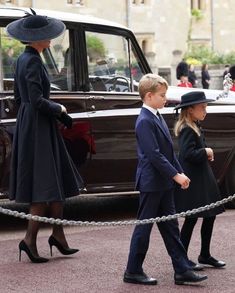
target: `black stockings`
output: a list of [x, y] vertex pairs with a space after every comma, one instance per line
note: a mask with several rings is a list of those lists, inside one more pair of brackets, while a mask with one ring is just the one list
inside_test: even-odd
[[[201, 250], [200, 255], [206, 258], [210, 256], [210, 246], [213, 228], [214, 222], [216, 217], [214, 216], [212, 217], [203, 218], [201, 229]], [[192, 234], [195, 225], [197, 221], [197, 218], [194, 218], [186, 217], [183, 225], [181, 231], [181, 240], [184, 246], [186, 251], [188, 252], [188, 249]]]
[[[63, 226], [61, 225], [54, 224], [53, 226], [53, 230], [52, 235], [61, 243], [64, 248], [68, 248], [68, 244], [66, 240], [63, 228]], [[50, 204], [50, 213], [51, 217], [56, 218], [62, 219], [63, 217], [63, 203], [61, 202], [53, 202], [51, 203]]]
[[[38, 253], [36, 243], [38, 233], [40, 226], [40, 222], [30, 220], [28, 223], [27, 231], [26, 232], [25, 239], [24, 239], [26, 243], [30, 248], [31, 252], [36, 256], [38, 256]], [[50, 217], [62, 219], [63, 215], [63, 203], [61, 202], [53, 202], [49, 204]], [[52, 233], [55, 238], [61, 243], [63, 247], [67, 248], [68, 246], [64, 233], [63, 226], [61, 225], [55, 225], [57, 224], [53, 225], [53, 231]], [[45, 203], [33, 203], [30, 207], [30, 214], [34, 215], [43, 216], [44, 216], [48, 207], [49, 206]]]
[[[29, 220], [27, 229], [25, 237], [25, 239], [24, 239], [26, 243], [30, 248], [31, 252], [36, 256], [38, 256], [38, 253], [36, 243], [37, 236], [40, 226], [40, 222], [31, 220]], [[34, 215], [43, 216], [45, 215], [45, 212], [47, 207], [45, 203], [32, 203], [30, 207], [30, 214]]]

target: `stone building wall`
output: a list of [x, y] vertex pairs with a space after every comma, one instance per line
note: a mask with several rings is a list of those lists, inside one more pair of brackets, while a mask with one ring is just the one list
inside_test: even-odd
[[49, 9], [75, 13], [88, 14], [100, 17], [117, 22], [130, 27], [134, 32], [146, 56], [151, 56], [152, 67], [168, 65], [172, 63], [172, 51], [176, 49], [186, 51], [186, 42], [188, 30], [188, 25], [190, 17], [190, 8], [188, 4], [188, 0], [165, 0], [161, 1], [149, 0], [144, 1], [120, 0], [85, 0], [81, 1], [73, 0], [69, 1], [65, 0], [49, 0], [45, 1], [37, 0], [12, 0], [12, 4], [16, 6], [22, 6], [43, 9]]
[[[79, 0], [0, 0], [0, 6], [5, 5], [9, 5], [30, 7], [93, 15], [117, 22], [130, 27], [134, 32], [145, 54], [149, 60], [154, 72], [157, 72], [158, 67], [164, 67], [175, 66], [181, 59], [188, 46], [187, 42], [190, 36], [193, 43], [199, 43], [212, 48], [222, 53], [226, 53], [234, 50], [234, 45], [233, 36], [235, 32], [234, 18], [235, 12], [235, 6], [232, 0], [170, 0], [163, 0], [159, 1], [153, 0], [134, 0]], [[191, 18], [191, 13], [192, 3], [202, 11], [202, 18], [198, 20]], [[174, 74], [170, 78], [174, 80]]]

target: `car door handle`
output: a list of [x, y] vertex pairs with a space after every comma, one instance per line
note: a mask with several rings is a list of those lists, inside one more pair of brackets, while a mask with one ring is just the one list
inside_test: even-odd
[[14, 100], [14, 96], [6, 96], [4, 97], [0, 97], [0, 100]]
[[87, 99], [92, 100], [104, 100], [104, 96], [89, 96], [89, 98]]

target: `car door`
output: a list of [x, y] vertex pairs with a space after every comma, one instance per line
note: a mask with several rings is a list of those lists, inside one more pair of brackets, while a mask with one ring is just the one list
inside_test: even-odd
[[[89, 93], [86, 93], [86, 105], [90, 123], [94, 150], [86, 166], [86, 177], [89, 190], [110, 191], [134, 190], [135, 175], [137, 160], [134, 127], [135, 129], [135, 121], [140, 110], [142, 103], [138, 94], [138, 82], [142, 75], [151, 70], [142, 64], [141, 58], [138, 54], [138, 47], [136, 43], [132, 42], [131, 38], [124, 34], [107, 32], [96, 27], [96, 31], [89, 27], [85, 32], [86, 49], [87, 50]], [[94, 41], [99, 45], [99, 49], [95, 50], [91, 45]], [[93, 172], [89, 172], [92, 168]]]

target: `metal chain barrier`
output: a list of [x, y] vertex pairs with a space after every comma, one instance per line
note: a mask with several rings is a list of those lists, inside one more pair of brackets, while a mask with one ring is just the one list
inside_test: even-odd
[[43, 217], [31, 214], [27, 214], [23, 212], [14, 211], [0, 207], [0, 213], [11, 216], [16, 217], [23, 219], [32, 220], [40, 222], [54, 224], [58, 225], [71, 226], [118, 226], [137, 225], [141, 225], [153, 223], [158, 223], [168, 221], [182, 217], [193, 215], [212, 209], [229, 202], [235, 199], [235, 193], [233, 195], [211, 204], [201, 207], [172, 215], [165, 216], [153, 218], [140, 220], [118, 221], [103, 222], [87, 221], [79, 221], [69, 220], [63, 219], [65, 220]]

